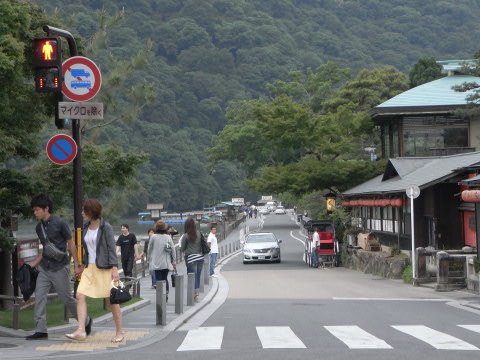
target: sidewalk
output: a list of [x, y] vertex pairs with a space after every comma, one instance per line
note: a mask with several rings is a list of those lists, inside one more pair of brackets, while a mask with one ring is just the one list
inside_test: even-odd
[[[167, 304], [167, 326], [156, 326], [156, 291], [151, 286], [151, 279], [147, 271], [147, 276], [141, 279], [141, 289], [140, 293], [143, 300], [122, 309], [122, 326], [125, 333], [125, 340], [121, 343], [113, 344], [109, 341], [115, 334], [115, 326], [110, 313], [98, 318], [94, 319], [91, 336], [84, 342], [76, 342], [66, 339], [64, 334], [72, 332], [76, 329], [76, 321], [72, 318], [69, 324], [48, 329], [49, 335], [49, 340], [27, 341], [23, 337], [33, 332], [28, 332], [0, 327], [0, 348], [2, 352], [1, 359], [37, 359], [41, 357], [63, 357], [76, 354], [93, 353], [97, 354], [108, 350], [109, 355], [114, 351], [132, 350], [159, 341], [184, 324], [213, 300], [219, 288], [219, 279], [210, 277], [209, 285], [205, 284], [204, 292], [200, 294], [200, 302], [190, 306], [186, 306], [187, 282], [185, 261], [177, 265], [179, 275], [185, 274], [184, 287], [184, 314], [175, 314], [175, 288], [170, 287], [169, 298]], [[224, 240], [219, 243], [219, 247], [228, 247], [238, 241], [245, 230], [257, 228], [259, 224], [259, 219], [247, 219], [247, 223], [243, 223]], [[225, 256], [217, 261], [217, 265], [239, 252], [233, 250], [232, 253]], [[171, 278], [169, 273], [169, 283]]]

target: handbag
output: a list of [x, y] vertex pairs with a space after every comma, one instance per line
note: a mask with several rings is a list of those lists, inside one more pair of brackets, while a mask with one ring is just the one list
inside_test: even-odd
[[206, 241], [202, 233], [201, 235], [200, 233], [201, 237], [201, 247], [202, 255], [206, 255], [210, 253], [211, 250]]
[[171, 276], [171, 286], [174, 287], [175, 287], [175, 280], [177, 275], [178, 275], [177, 271], [176, 271], [172, 273]]
[[119, 304], [124, 303], [130, 300], [131, 299], [131, 295], [130, 294], [123, 283], [123, 282], [119, 281], [117, 286], [116, 287], [113, 281], [112, 282], [112, 287], [110, 291], [110, 303], [113, 304]]
[[43, 253], [48, 257], [55, 260], [55, 261], [60, 262], [65, 258], [66, 254], [67, 253], [60, 250], [49, 240], [47, 236], [44, 228], [43, 225], [40, 225], [42, 230], [43, 235], [45, 240], [45, 244], [43, 247]]

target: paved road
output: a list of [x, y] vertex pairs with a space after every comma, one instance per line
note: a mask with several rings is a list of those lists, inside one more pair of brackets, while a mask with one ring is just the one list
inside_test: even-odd
[[[140, 356], [144, 359], [255, 359], [303, 359], [310, 358], [333, 359], [471, 359], [480, 357], [480, 311], [469, 306], [468, 302], [474, 303], [479, 298], [465, 292], [438, 293], [426, 288], [415, 288], [398, 281], [387, 280], [342, 268], [326, 269], [308, 268], [302, 261], [303, 249], [302, 236], [291, 215], [268, 215], [263, 225], [264, 231], [273, 231], [282, 241], [282, 264], [243, 264], [241, 256], [234, 257], [221, 268], [220, 286], [228, 289], [223, 304], [210, 316], [195, 320], [158, 342], [133, 350], [93, 357], [97, 359], [129, 359]], [[91, 357], [83, 353], [82, 357]]]

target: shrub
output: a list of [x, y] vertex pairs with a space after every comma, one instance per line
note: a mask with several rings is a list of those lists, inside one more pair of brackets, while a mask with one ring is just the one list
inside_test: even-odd
[[401, 255], [401, 251], [399, 247], [397, 246], [399, 245], [394, 245], [391, 249], [391, 256]]
[[412, 284], [413, 280], [412, 266], [411, 264], [405, 266], [402, 272], [402, 276], [404, 283], [411, 284]]

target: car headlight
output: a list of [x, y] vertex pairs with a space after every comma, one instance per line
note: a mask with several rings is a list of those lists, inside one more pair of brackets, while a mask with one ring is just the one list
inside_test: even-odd
[[278, 251], [280, 249], [277, 247], [273, 247], [269, 250], [272, 252]]
[[245, 253], [253, 253], [253, 250], [249, 248], [244, 248], [243, 251]]

